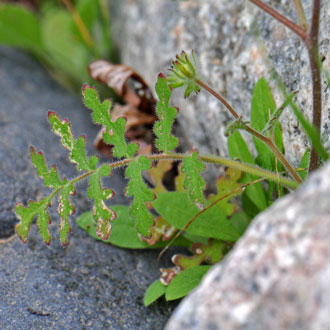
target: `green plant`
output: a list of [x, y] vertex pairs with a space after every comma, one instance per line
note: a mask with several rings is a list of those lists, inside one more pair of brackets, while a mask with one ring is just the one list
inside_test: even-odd
[[[188, 247], [192, 251], [192, 256], [176, 255], [172, 258], [175, 267], [161, 270], [161, 279], [155, 281], [146, 292], [144, 305], [148, 305], [164, 294], [167, 300], [177, 299], [185, 295], [197, 285], [210, 266], [222, 259], [244, 232], [253, 217], [273, 203], [276, 198], [297, 187], [306, 177], [314, 156], [307, 150], [298, 169], [293, 168], [285, 158], [282, 137], [282, 130], [279, 119], [284, 109], [290, 104], [310, 139], [314, 148], [325, 161], [329, 157], [320, 140], [318, 129], [311, 125], [293, 103], [294, 93], [287, 95], [283, 105], [276, 106], [270, 89], [265, 79], [261, 78], [253, 90], [250, 121], [245, 120], [225, 99], [202, 81], [196, 69], [194, 54], [190, 57], [184, 51], [174, 60], [168, 79], [160, 73], [155, 87], [158, 98], [157, 110], [158, 120], [154, 125], [155, 145], [159, 153], [147, 155], [137, 155], [139, 147], [136, 143], [128, 143], [124, 136], [126, 119], [121, 117], [113, 121], [110, 111], [112, 103], [109, 99], [101, 102], [96, 90], [88, 85], [83, 86], [83, 102], [92, 112], [92, 121], [105, 127], [103, 138], [105, 142], [113, 146], [113, 155], [119, 160], [99, 165], [97, 156], [87, 157], [85, 150], [85, 140], [83, 136], [76, 139], [72, 133], [70, 123], [53, 112], [48, 113], [53, 132], [60, 137], [62, 144], [70, 153], [70, 159], [82, 174], [71, 180], [61, 179], [55, 166], [48, 168], [42, 153], [30, 148], [31, 157], [38, 174], [52, 191], [50, 195], [37, 202], [31, 200], [27, 206], [18, 203], [16, 213], [20, 221], [16, 226], [16, 231], [23, 241], [27, 240], [32, 220], [36, 217], [41, 236], [48, 245], [51, 239], [48, 227], [50, 219], [47, 209], [58, 194], [58, 213], [60, 217], [60, 240], [63, 245], [67, 245], [70, 228], [68, 217], [75, 212], [70, 199], [74, 193], [76, 183], [84, 179], [89, 179], [88, 197], [94, 201], [93, 210], [80, 216], [77, 223], [93, 237], [121, 247], [132, 248], [164, 248], [163, 252], [171, 245]], [[196, 150], [183, 154], [175, 152], [180, 140], [172, 134], [172, 127], [179, 109], [170, 106], [171, 89], [185, 87], [185, 97], [204, 89], [222, 102], [235, 119], [227, 128], [229, 159], [211, 155], [200, 155]], [[125, 174], [129, 181], [126, 191], [126, 196], [132, 196], [133, 200], [130, 206], [108, 206], [106, 201], [112, 198], [114, 191], [102, 187], [102, 178], [110, 175], [113, 169], [119, 167], [126, 167]], [[212, 163], [228, 167], [224, 175], [217, 180], [217, 194], [205, 196], [205, 183], [201, 175], [205, 163]], [[171, 168], [173, 160], [181, 162], [175, 181], [175, 191], [168, 191], [162, 182], [163, 175]], [[254, 158], [239, 131], [244, 130], [251, 134], [258, 156]], [[143, 172], [147, 172], [155, 184], [152, 188], [145, 183]], [[241, 196], [241, 202], [237, 202], [236, 196]]]
[[113, 52], [110, 34], [110, 24], [108, 15], [107, 2], [103, 0], [76, 0], [73, 5], [71, 0], [51, 1], [41, 1], [36, 11], [17, 4], [0, 3], [0, 43], [21, 48], [30, 52], [49, 69], [52, 75], [69, 88], [79, 90], [83, 82], [90, 81], [87, 69], [90, 62], [99, 57], [113, 58]]

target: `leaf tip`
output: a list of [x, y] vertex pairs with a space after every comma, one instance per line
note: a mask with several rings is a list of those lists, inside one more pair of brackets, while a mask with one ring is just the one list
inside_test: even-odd
[[92, 88], [88, 85], [90, 84], [88, 84], [87, 83], [83, 85], [82, 89], [82, 93], [84, 94], [86, 89], [88, 88], [88, 89]]
[[59, 118], [57, 113], [54, 111], [48, 111], [48, 119], [53, 116], [57, 116], [55, 117]]

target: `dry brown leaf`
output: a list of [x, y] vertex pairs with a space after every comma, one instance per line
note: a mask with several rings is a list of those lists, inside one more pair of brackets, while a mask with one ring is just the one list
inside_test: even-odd
[[126, 65], [117, 65], [105, 60], [99, 60], [92, 62], [89, 66], [89, 73], [92, 78], [99, 81], [113, 89], [120, 96], [124, 99], [126, 103], [144, 112], [151, 114], [155, 114], [154, 107], [156, 102], [148, 85], [138, 73], [130, 67]]
[[[139, 154], [143, 154], [152, 151], [152, 147], [154, 138], [152, 131], [153, 124], [157, 119], [155, 112], [155, 106], [156, 102], [147, 84], [139, 74], [130, 67], [126, 65], [116, 65], [104, 60], [98, 60], [91, 63], [89, 67], [89, 72], [91, 77], [110, 87], [120, 96], [124, 99], [127, 105], [115, 105], [111, 113], [112, 118], [114, 121], [120, 117], [125, 117], [127, 121], [125, 128], [125, 135], [128, 140], [140, 143]], [[97, 149], [108, 156], [112, 156], [112, 146], [107, 145], [103, 140], [104, 127], [102, 128], [95, 140], [94, 144]]]

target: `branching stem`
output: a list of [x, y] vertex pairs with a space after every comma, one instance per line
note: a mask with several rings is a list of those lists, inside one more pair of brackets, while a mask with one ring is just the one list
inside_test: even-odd
[[[313, 6], [311, 22], [309, 31], [307, 33], [304, 29], [288, 19], [278, 12], [264, 3], [260, 0], [249, 0], [264, 11], [272, 16], [277, 20], [282, 23], [299, 36], [304, 42], [307, 49], [310, 63], [313, 89], [313, 124], [320, 135], [321, 125], [322, 108], [321, 79], [321, 75], [318, 45], [319, 25], [320, 18], [321, 0], [313, 0]], [[315, 149], [312, 147], [310, 158], [309, 171], [310, 173], [318, 167], [318, 155]], [[300, 0], [295, 0], [298, 15], [302, 20], [302, 13], [298, 14], [300, 9], [303, 12]], [[301, 7], [299, 10], [299, 4]]]
[[[247, 173], [266, 179], [279, 183], [289, 188], [294, 189], [298, 188], [298, 183], [292, 180], [267, 170], [258, 167], [250, 164], [241, 163], [241, 162], [228, 159], [211, 155], [205, 155], [203, 156], [199, 156], [199, 159], [207, 163], [211, 163], [225, 166], [233, 168], [241, 171]], [[182, 161], [188, 154], [170, 153], [172, 154], [162, 154], [142, 155], [145, 157], [153, 161], [162, 160], [177, 160]], [[125, 166], [140, 156], [137, 156], [132, 158], [118, 161], [107, 164], [112, 169]], [[70, 181], [68, 183], [74, 184], [88, 177], [97, 171], [97, 169], [90, 171], [86, 172]], [[48, 197], [49, 203], [55, 195], [61, 190], [65, 187], [63, 185], [52, 192]]]
[[[245, 130], [254, 136], [262, 141], [272, 150], [275, 155], [287, 169], [293, 177], [298, 183], [302, 183], [302, 180], [293, 167], [289, 163], [281, 152], [273, 142], [272, 140], [262, 134], [251, 127], [245, 124]], [[236, 119], [240, 118], [235, 109], [218, 93], [212, 89], [212, 88], [201, 81], [197, 79], [196, 83], [217, 98], [220, 102], [224, 104], [225, 106]]]

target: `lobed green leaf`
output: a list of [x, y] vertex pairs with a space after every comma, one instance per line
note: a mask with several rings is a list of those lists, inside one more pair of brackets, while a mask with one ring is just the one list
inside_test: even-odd
[[145, 184], [142, 176], [142, 172], [151, 169], [151, 160], [150, 160], [143, 156], [141, 156], [134, 160], [130, 162], [125, 172], [127, 178], [131, 179], [130, 180], [126, 190], [126, 196], [133, 196], [133, 202], [130, 208], [130, 213], [132, 217], [136, 219], [136, 228], [139, 233], [148, 238], [151, 234], [150, 227], [154, 224], [154, 219], [145, 204], [148, 201], [154, 200], [155, 196], [153, 192]]
[[97, 91], [86, 84], [83, 88], [83, 94], [84, 102], [87, 107], [92, 110], [92, 118], [95, 123], [103, 125], [106, 128], [103, 134], [103, 138], [105, 142], [114, 146], [113, 151], [113, 155], [118, 158], [126, 157], [129, 158], [135, 155], [138, 149], [138, 145], [134, 143], [127, 144], [125, 138], [125, 131], [126, 119], [122, 117], [118, 118], [114, 123], [111, 118], [110, 111], [112, 103], [109, 99], [101, 103]]
[[71, 215], [75, 213], [75, 209], [74, 207], [70, 202], [69, 196], [75, 194], [75, 190], [74, 185], [70, 182], [69, 181], [62, 189], [59, 193], [58, 198], [58, 206], [57, 211], [60, 217], [59, 230], [61, 243], [63, 246], [67, 244], [68, 240], [68, 235], [71, 231], [71, 227], [68, 219], [69, 215]]
[[155, 144], [158, 150], [167, 153], [173, 150], [177, 147], [179, 143], [179, 139], [171, 135], [171, 132], [173, 124], [178, 112], [177, 108], [169, 106], [169, 102], [172, 91], [168, 86], [166, 78], [161, 74], [159, 74], [155, 89], [159, 99], [156, 110], [158, 115], [159, 121], [156, 122], [154, 126], [154, 132], [157, 137]]
[[109, 189], [103, 189], [101, 185], [101, 176], [109, 176], [111, 172], [111, 169], [108, 165], [104, 164], [92, 174], [90, 175], [89, 180], [88, 196], [90, 199], [94, 199], [93, 214], [95, 221], [97, 224], [97, 229], [96, 231], [98, 236], [105, 240], [109, 239], [111, 228], [111, 221], [116, 218], [115, 212], [110, 209], [105, 205], [104, 201], [114, 196], [113, 190]]
[[41, 177], [44, 181], [45, 186], [49, 187], [50, 188], [56, 189], [64, 185], [65, 183], [66, 182], [61, 180], [58, 175], [56, 166], [54, 165], [49, 169], [47, 168], [44, 157], [42, 152], [37, 153], [35, 149], [31, 145], [30, 149], [30, 153], [31, 159], [33, 164], [36, 168], [38, 176]]
[[27, 207], [20, 203], [15, 206], [15, 212], [17, 216], [20, 221], [15, 227], [15, 229], [20, 238], [25, 242], [27, 241], [28, 235], [32, 221], [36, 215], [38, 215], [37, 224], [39, 228], [41, 236], [45, 242], [45, 243], [49, 245], [51, 240], [48, 228], [48, 224], [50, 223], [50, 218], [48, 213], [47, 208], [49, 204], [49, 198], [44, 198], [38, 202], [32, 201], [29, 202]]
[[198, 157], [198, 152], [194, 152], [189, 156], [185, 157], [182, 164], [181, 169], [182, 172], [185, 173], [185, 178], [183, 184], [185, 189], [187, 189], [190, 197], [193, 203], [198, 203], [203, 204], [205, 199], [204, 196], [204, 190], [206, 186], [205, 182], [200, 174], [204, 169], [204, 165]]
[[65, 119], [61, 121], [58, 115], [54, 112], [49, 112], [48, 117], [50, 124], [51, 122], [53, 132], [61, 138], [62, 145], [71, 152], [70, 154], [70, 158], [73, 163], [77, 164], [77, 168], [82, 171], [85, 170], [95, 170], [98, 160], [97, 156], [93, 156], [89, 159], [87, 158], [85, 148], [85, 137], [83, 136], [79, 137], [78, 140], [75, 140], [74, 136], [73, 136], [70, 123]]

